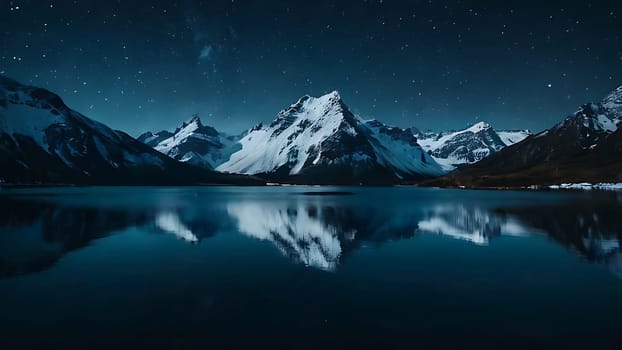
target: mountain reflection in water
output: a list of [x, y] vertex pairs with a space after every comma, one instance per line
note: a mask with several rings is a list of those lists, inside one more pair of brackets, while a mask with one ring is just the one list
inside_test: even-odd
[[0, 206], [7, 209], [0, 214], [0, 278], [41, 271], [53, 266], [64, 254], [89, 245], [92, 241], [135, 228], [154, 234], [172, 234], [184, 243], [209, 244], [208, 238], [226, 231], [236, 231], [246, 236], [273, 244], [283, 255], [298, 263], [326, 271], [336, 271], [348, 254], [362, 247], [427, 234], [441, 235], [485, 246], [499, 236], [547, 235], [552, 240], [567, 247], [589, 261], [606, 265], [617, 276], [622, 278], [622, 210], [618, 199], [609, 195], [591, 200], [560, 201], [539, 205], [511, 204], [483, 205], [479, 202], [450, 200], [406, 201], [391, 202], [366, 200], [352, 196], [338, 198], [329, 196], [311, 197], [294, 196], [271, 198], [269, 194], [258, 196], [178, 196], [144, 200], [139, 205], [135, 202], [124, 203], [117, 201], [95, 200], [91, 197], [63, 200], [63, 195], [44, 197], [13, 194], [0, 195]]
[[229, 215], [237, 222], [238, 230], [242, 233], [255, 238], [272, 242], [282, 253], [295, 261], [317, 268], [330, 271], [336, 268], [342, 256], [366, 243], [380, 243], [388, 240], [412, 236], [417, 224], [406, 215], [398, 218], [399, 212], [393, 217], [383, 216], [381, 212], [376, 212], [359, 208], [319, 205], [306, 202], [248, 202], [232, 203], [227, 206]]
[[479, 207], [466, 207], [463, 205], [445, 205], [434, 208], [426, 215], [426, 219], [422, 220], [418, 223], [419, 232], [426, 233], [432, 233], [449, 236], [458, 239], [465, 240], [478, 245], [487, 245], [492, 238], [502, 235], [523, 236], [528, 234], [533, 231], [525, 227], [515, 219], [486, 210]]

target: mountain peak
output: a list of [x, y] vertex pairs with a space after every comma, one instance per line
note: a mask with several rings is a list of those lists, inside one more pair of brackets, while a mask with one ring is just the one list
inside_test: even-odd
[[338, 91], [335, 90], [331, 92], [323, 95], [317, 98], [315, 98], [315, 100], [321, 103], [332, 104], [343, 104], [341, 97]]
[[194, 124], [195, 124], [200, 127], [203, 126], [200, 117], [196, 114], [182, 124], [182, 128], [189, 125]]
[[156, 150], [178, 161], [185, 162], [201, 167], [213, 168], [220, 163], [233, 152], [232, 145], [236, 142], [236, 138], [231, 138], [208, 125], [203, 125], [199, 116], [195, 114], [189, 119], [182, 123], [174, 132], [162, 131], [156, 134], [150, 133], [146, 133], [140, 136], [138, 140], [147, 144]]
[[351, 114], [341, 99], [340, 94], [336, 91], [317, 97], [312, 97], [309, 95], [305, 95], [298, 99], [298, 101], [291, 105], [286, 109], [280, 112], [270, 125], [271, 128], [279, 125], [277, 134], [294, 124], [296, 120], [303, 119], [316, 122], [329, 119], [340, 120], [347, 116], [351, 116]]
[[468, 128], [456, 131], [445, 132], [438, 134], [431, 132], [416, 134], [418, 142], [445, 170], [452, 170], [461, 165], [475, 163], [495, 152], [509, 145], [524, 139], [521, 133], [509, 132], [500, 134], [495, 131], [490, 124], [482, 121], [474, 124]]
[[[350, 183], [394, 181], [405, 178], [416, 178], [441, 175], [443, 171], [437, 163], [419, 146], [411, 133], [400, 128], [387, 126], [377, 121], [364, 122], [350, 111], [336, 90], [318, 97], [303, 96], [298, 101], [279, 113], [269, 126], [260, 129], [254, 128], [240, 140], [242, 149], [232, 154], [229, 160], [215, 169], [219, 171], [247, 174], [267, 174], [277, 180], [294, 175], [300, 179], [306, 178], [313, 183]], [[399, 150], [395, 155], [392, 150]]]
[[[174, 173], [186, 171], [167, 157], [146, 146], [123, 132], [116, 131], [69, 108], [58, 95], [46, 89], [22, 84], [12, 79], [0, 75], [0, 137], [5, 141], [0, 150], [0, 177], [8, 182], [19, 183], [83, 183], [96, 184], [127, 183], [125, 184], [170, 181], [167, 177]], [[141, 135], [145, 139], [156, 136], [152, 135]]]
[[484, 130], [488, 129], [492, 126], [491, 125], [485, 122], [481, 121], [481, 122], [476, 123], [470, 127], [465, 130], [470, 131], [475, 133]]
[[333, 91], [321, 97], [326, 97], [332, 99], [341, 100], [341, 97], [338, 91], [337, 90], [333, 90]]
[[321, 105], [342, 103], [341, 97], [338, 91], [334, 90], [334, 91], [325, 94], [318, 97], [313, 97], [307, 94], [299, 98], [297, 102], [293, 104], [288, 108], [287, 112], [292, 111], [298, 111], [306, 104], [312, 103], [316, 103]]

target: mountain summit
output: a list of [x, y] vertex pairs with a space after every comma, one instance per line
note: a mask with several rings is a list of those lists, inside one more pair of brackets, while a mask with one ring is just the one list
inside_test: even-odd
[[483, 160], [440, 179], [430, 182], [431, 185], [442, 185], [488, 187], [542, 185], [577, 182], [622, 182], [622, 128], [618, 128], [622, 117], [622, 86], [606, 97], [601, 102], [585, 104], [576, 112], [551, 128], [529, 137], [523, 141], [500, 151]]
[[180, 161], [207, 168], [212, 169], [228, 159], [231, 154], [240, 148], [236, 143], [239, 137], [229, 136], [216, 130], [215, 128], [203, 125], [199, 116], [195, 115], [192, 118], [182, 123], [174, 132], [162, 131], [156, 134], [149, 132], [143, 134], [139, 136], [138, 140], [145, 143], [160, 152]]
[[303, 96], [296, 102], [280, 112], [269, 126], [259, 126], [251, 130], [239, 141], [242, 148], [231, 155], [230, 159], [216, 168], [218, 171], [247, 174], [261, 174], [276, 181], [289, 181], [309, 183], [368, 183], [393, 183], [405, 178], [412, 179], [428, 178], [441, 175], [444, 170], [418, 145], [414, 136], [402, 129], [389, 127], [379, 122], [369, 124], [356, 117], [345, 104], [336, 90], [320, 97]]
[[55, 183], [72, 184], [176, 184], [261, 182], [240, 177], [224, 175], [180, 163], [160, 153], [122, 132], [116, 131], [69, 108], [59, 96], [45, 89], [21, 84], [16, 81], [0, 75], [0, 183], [19, 184], [51, 184]]
[[414, 132], [419, 144], [427, 151], [431, 154], [433, 158], [447, 170], [452, 170], [460, 166], [467, 164], [473, 164], [513, 143], [519, 142], [531, 134], [529, 131], [508, 131], [496, 132], [489, 123], [479, 122], [463, 130], [444, 132], [439, 134], [431, 132], [423, 133], [414, 128]]

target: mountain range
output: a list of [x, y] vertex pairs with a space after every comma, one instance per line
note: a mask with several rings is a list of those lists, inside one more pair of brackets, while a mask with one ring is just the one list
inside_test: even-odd
[[462, 166], [475, 163], [479, 161], [493, 153], [513, 144], [520, 142], [532, 133], [528, 130], [522, 130], [512, 131], [508, 130], [500, 131], [495, 131], [492, 126], [484, 122], [479, 122], [469, 127], [462, 130], [439, 133], [429, 131], [424, 133], [413, 127], [414, 134], [417, 138], [418, 142], [445, 170], [450, 171]]
[[242, 176], [225, 175], [177, 161], [157, 151], [123, 132], [114, 130], [69, 108], [59, 96], [45, 89], [24, 85], [0, 75], [0, 183], [19, 184], [98, 184], [102, 185], [129, 184], [143, 185], [148, 184], [196, 184], [207, 183], [230, 184], [259, 184], [263, 181]]
[[622, 86], [597, 103], [585, 104], [575, 113], [549, 129], [534, 135], [528, 130], [496, 130], [486, 122], [479, 122], [462, 130], [443, 132], [421, 131], [415, 127], [403, 128], [387, 125], [377, 120], [364, 120], [352, 113], [337, 91], [318, 97], [305, 96], [281, 111], [269, 125], [259, 124], [240, 135], [229, 135], [203, 123], [196, 114], [173, 131], [146, 132], [135, 139], [123, 132], [114, 130], [71, 109], [55, 94], [45, 89], [24, 85], [0, 75], [0, 182], [12, 184], [262, 184], [268, 182], [303, 184], [380, 185], [418, 183], [433, 186], [488, 187], [519, 187], [570, 182], [621, 182], [622, 137], [618, 125], [622, 116]]
[[530, 131], [496, 131], [489, 125], [482, 122], [463, 130], [442, 133], [422, 132], [415, 128], [401, 128], [387, 125], [377, 120], [364, 120], [354, 115], [341, 98], [338, 92], [334, 91], [321, 97], [302, 96], [299, 100], [280, 112], [269, 125], [259, 124], [240, 136], [230, 136], [202, 124], [197, 116], [185, 122], [174, 131], [146, 132], [139, 139], [154, 148], [176, 159], [207, 167], [221, 172], [257, 175], [270, 181], [309, 184], [392, 184], [404, 181], [419, 181], [440, 176], [462, 165], [474, 163], [491, 154], [530, 135]]
[[618, 127], [622, 118], [622, 87], [619, 87], [598, 103], [589, 103], [584, 105], [575, 113], [552, 127], [537, 134], [529, 136], [523, 141], [501, 150], [475, 164], [426, 183], [431, 186], [497, 187], [520, 187], [549, 185], [563, 183], [590, 182], [594, 183], [605, 182], [622, 182], [622, 128]]
[[198, 166], [213, 169], [228, 159], [232, 153], [239, 149], [237, 142], [240, 137], [226, 135], [209, 126], [204, 126], [198, 116], [193, 116], [191, 119], [185, 122], [173, 132], [164, 130], [156, 133], [147, 132], [139, 136], [138, 140], [144, 143], [158, 151], [182, 162], [186, 162]]

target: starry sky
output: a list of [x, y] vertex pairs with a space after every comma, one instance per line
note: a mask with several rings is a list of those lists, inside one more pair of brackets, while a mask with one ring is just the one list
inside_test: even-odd
[[0, 73], [25, 83], [45, 87], [59, 94], [69, 106], [90, 117], [136, 136], [147, 130], [173, 129], [196, 112], [204, 122], [228, 133], [238, 133], [262, 121], [270, 121], [281, 110], [305, 94], [318, 95], [337, 89], [347, 105], [358, 115], [398, 126], [438, 130], [457, 129], [478, 121], [487, 121], [497, 129], [530, 129], [536, 132], [557, 122], [587, 101], [597, 101], [622, 83], [622, 1], [447, 1], [363, 0], [351, 1], [189, 0], [183, 1], [75, 0], [0, 0]]

